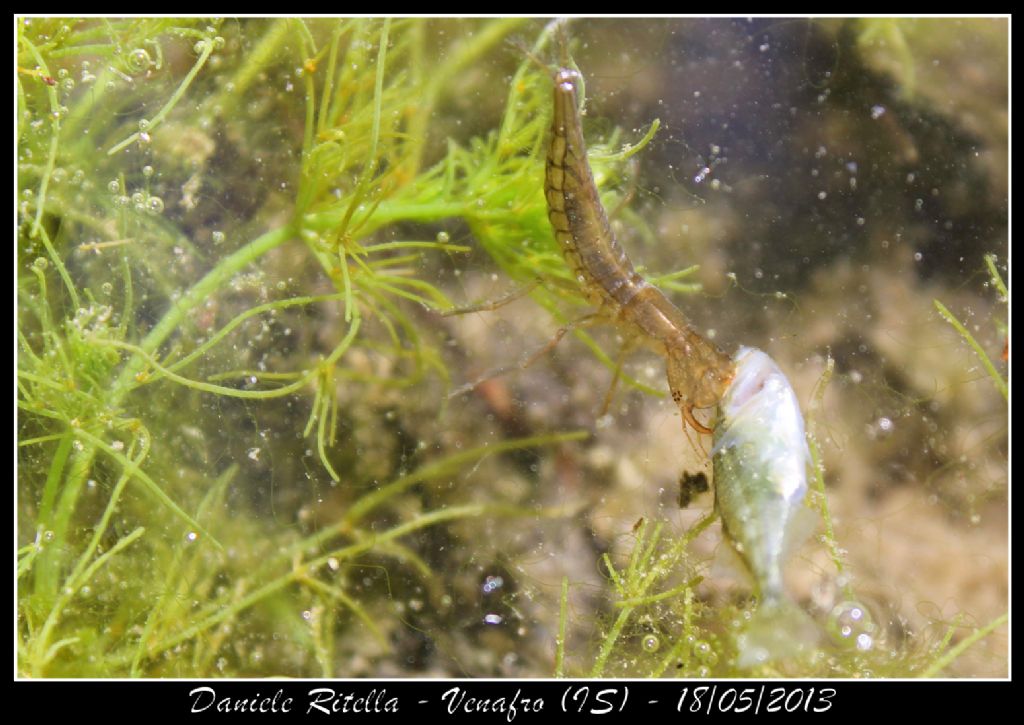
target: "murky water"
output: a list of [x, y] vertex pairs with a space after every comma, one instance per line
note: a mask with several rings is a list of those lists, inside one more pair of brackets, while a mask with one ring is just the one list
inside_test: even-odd
[[[546, 24], [525, 20], [114, 21], [31, 18], [19, 26], [19, 671], [36, 676], [551, 676], [564, 578], [568, 581], [567, 673], [619, 675], [733, 675], [734, 637], [749, 612], [750, 581], [715, 559], [722, 535], [716, 522], [685, 540], [712, 507], [712, 494], [696, 492], [680, 510], [680, 477], [706, 471], [710, 441], [686, 436], [666, 389], [663, 359], [639, 349], [622, 358], [621, 380], [602, 411], [624, 340], [614, 324], [584, 328], [523, 367], [567, 323], [588, 313], [552, 242], [541, 187], [551, 81], [524, 55]], [[978, 354], [937, 310], [936, 299], [963, 323], [1002, 380], [1007, 379], [1007, 310], [985, 258], [1008, 283], [1007, 20], [764, 19], [573, 20], [568, 30], [587, 96], [584, 126], [596, 174], [623, 248], [650, 279], [699, 264], [700, 270], [661, 285], [723, 350], [748, 344], [770, 352], [793, 383], [821, 453], [832, 534], [818, 517], [786, 571], [790, 593], [828, 635], [816, 660], [781, 665], [778, 675], [913, 675], [940, 661], [943, 651], [1004, 614], [1007, 606], [1008, 404]], [[945, 666], [945, 676], [1004, 676], [1007, 670], [1005, 625]], [[542, 285], [509, 304], [444, 318], [439, 310], [498, 299], [540, 276]], [[662, 124], [648, 145], [627, 161], [613, 154], [641, 139], [656, 117]], [[615, 601], [673, 593], [635, 606], [617, 631]], [[650, 574], [641, 595], [608, 573]], [[831, 356], [836, 369], [820, 399], [812, 394]], [[666, 558], [630, 557], [640, 542]]]

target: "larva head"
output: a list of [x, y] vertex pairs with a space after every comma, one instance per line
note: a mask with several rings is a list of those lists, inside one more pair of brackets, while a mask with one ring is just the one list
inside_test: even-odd
[[680, 408], [687, 423], [699, 432], [706, 433], [711, 431], [694, 419], [692, 411], [696, 409], [706, 409], [715, 407], [721, 400], [735, 375], [735, 367], [730, 360], [723, 355], [713, 354], [704, 359], [702, 355], [695, 354], [687, 357], [670, 356], [667, 362], [667, 375], [672, 398]]

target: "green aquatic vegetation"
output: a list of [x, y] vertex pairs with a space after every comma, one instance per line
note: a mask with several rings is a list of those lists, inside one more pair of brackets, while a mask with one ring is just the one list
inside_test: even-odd
[[[709, 674], [706, 666], [712, 651], [710, 645], [699, 636], [708, 637], [695, 620], [694, 589], [703, 577], [695, 574], [683, 582], [657, 592], [652, 591], [656, 585], [663, 586], [686, 570], [683, 564], [687, 547], [717, 516], [710, 514], [669, 545], [662, 545], [663, 524], [655, 524], [648, 535], [651, 526], [645, 521], [640, 522], [636, 535], [636, 541], [625, 567], [619, 571], [606, 553], [602, 558], [617, 597], [615, 618], [604, 636], [589, 675], [596, 678], [606, 674], [610, 656], [614, 652], [621, 659], [629, 649], [618, 645], [628, 622], [640, 628], [632, 638], [640, 640], [640, 649], [652, 655], [659, 649], [661, 637], [675, 644], [658, 658], [646, 676], [660, 677], [675, 663], [674, 676], [699, 676]], [[681, 611], [674, 611], [669, 615], [661, 610], [661, 602], [681, 602]], [[635, 667], [636, 663], [627, 660], [619, 666]], [[672, 624], [678, 625], [678, 631], [667, 631]]]
[[[457, 308], [442, 274], [478, 247], [561, 325], [581, 317], [585, 303], [553, 239], [542, 193], [544, 146], [550, 119], [550, 77], [502, 41], [531, 27], [526, 19], [455, 21], [438, 31], [423, 20], [33, 19], [18, 24], [18, 175], [19, 674], [33, 676], [345, 675], [348, 661], [363, 661], [362, 675], [395, 654], [410, 629], [411, 593], [444, 611], [452, 569], [466, 568], [474, 548], [456, 524], [569, 516], [562, 507], [507, 504], [462, 484], [498, 458], [577, 443], [586, 433], [544, 433], [462, 440], [459, 420], [443, 416], [444, 395], [452, 381], [436, 313]], [[674, 538], [657, 521], [639, 527], [631, 557], [603, 557], [609, 597], [592, 659], [583, 666], [578, 641], [567, 642], [568, 594], [564, 593], [555, 673], [655, 676], [729, 674], [729, 627], [742, 621], [744, 606], [703, 600], [696, 590], [702, 573], [686, 546], [711, 519]], [[631, 160], [659, 131], [656, 120], [628, 146], [619, 130], [591, 144], [590, 160], [604, 201], [631, 234], [649, 240], [654, 234], [626, 205]], [[451, 99], [493, 100], [493, 130], [468, 139], [453, 134]], [[692, 267], [649, 279], [682, 295], [696, 291]], [[573, 331], [609, 369], [618, 367], [594, 338], [578, 328]], [[483, 78], [473, 72], [483, 59], [510, 66], [509, 74]], [[847, 661], [814, 666], [825, 675], [862, 672]], [[544, 29], [533, 48], [543, 58], [551, 30]], [[956, 658], [963, 643], [928, 660]], [[837, 568], [842, 558], [829, 531]]]
[[[251, 53], [240, 54], [241, 28], [186, 20], [63, 21], [28, 19], [19, 24], [19, 179], [21, 194], [18, 363], [21, 523], [19, 668], [32, 676], [173, 672], [187, 674], [209, 673], [228, 632], [244, 631], [241, 614], [299, 582], [323, 601], [321, 613], [340, 603], [383, 639], [358, 597], [316, 578], [318, 570], [378, 551], [404, 561], [426, 577], [434, 574], [396, 539], [448, 520], [501, 513], [501, 506], [455, 506], [421, 514], [370, 536], [359, 518], [458, 462], [566, 438], [546, 436], [474, 449], [400, 477], [349, 507], [343, 525], [300, 540], [244, 578], [233, 565], [260, 561], [234, 543], [254, 537], [258, 521], [227, 521], [221, 513], [235, 467], [203, 487], [192, 471], [168, 476], [185, 443], [174, 430], [205, 438], [212, 432], [182, 425], [169, 401], [211, 396], [255, 404], [314, 395], [302, 436], [315, 438], [317, 453], [330, 479], [352, 478], [330, 458], [339, 433], [339, 387], [410, 387], [431, 371], [444, 379], [447, 372], [406, 305], [411, 302], [435, 309], [452, 306], [443, 292], [417, 274], [426, 253], [464, 253], [465, 245], [377, 234], [383, 227], [424, 219], [411, 199], [439, 195], [439, 173], [420, 170], [427, 128], [443, 88], [523, 21], [491, 21], [469, 43], [455, 44], [421, 96], [427, 40], [420, 22], [349, 21], [313, 28], [298, 19], [266, 23]], [[210, 168], [210, 124], [222, 124], [230, 135], [247, 133], [241, 94], [274, 69], [289, 51], [300, 65], [304, 120], [293, 206], [277, 226], [231, 248], [226, 243], [261, 225], [255, 217], [226, 232], [199, 228], [187, 215], [201, 203], [202, 184], [217, 183]], [[316, 305], [341, 303], [345, 325], [335, 342], [311, 364], [275, 370], [230, 353], [253, 332]], [[291, 282], [268, 283], [262, 260], [295, 237], [302, 240], [338, 292], [281, 297]], [[100, 576], [112, 590], [100, 596], [121, 613], [105, 626], [83, 598]], [[313, 650], [328, 674], [332, 615], [320, 618]], [[394, 372], [384, 374], [345, 365], [351, 352], [393, 360]], [[305, 550], [343, 537], [354, 542], [305, 563]], [[195, 58], [179, 76], [168, 66], [187, 47]], [[166, 657], [188, 643], [190, 657]], [[150, 609], [150, 588], [165, 593]], [[271, 95], [260, 99], [270, 106], [285, 99]], [[178, 196], [175, 214], [163, 199]], [[151, 522], [118, 532], [130, 521]], [[75, 77], [90, 88], [75, 93]], [[140, 567], [154, 578], [132, 576]], [[168, 510], [179, 524], [160, 518]]]
[[906, 99], [914, 97], [916, 85], [915, 57], [903, 28], [908, 21], [895, 18], [858, 19], [859, 30], [856, 43], [865, 48], [870, 48], [877, 45], [887, 50], [893, 57], [890, 63], [900, 84], [901, 92]]
[[826, 366], [814, 389], [809, 406], [806, 420], [808, 445], [811, 459], [812, 475], [811, 497], [817, 496], [818, 508], [824, 528], [824, 539], [829, 548], [829, 553], [836, 571], [837, 579], [843, 582], [842, 588], [844, 597], [848, 600], [854, 600], [853, 591], [846, 574], [843, 561], [836, 538], [832, 518], [828, 507], [821, 450], [819, 442], [818, 419], [822, 408], [824, 395], [834, 373], [835, 361], [830, 354], [826, 361]]
[[[148, 19], [50, 22], [31, 18], [19, 24], [20, 321], [18, 359], [21, 515], [19, 668], [32, 676], [250, 671], [254, 661], [217, 664], [226, 641], [258, 629], [254, 622], [293, 596], [295, 584], [316, 599], [313, 634], [303, 635], [325, 675], [329, 673], [338, 606], [353, 613], [384, 646], [385, 636], [358, 596], [317, 576], [323, 570], [372, 553], [393, 557], [430, 579], [432, 569], [396, 539], [452, 519], [507, 513], [501, 506], [457, 506], [426, 513], [370, 537], [356, 522], [427, 480], [483, 456], [580, 437], [542, 436], [487, 446], [450, 456], [354, 498], [340, 524], [284, 547], [287, 556], [240, 550], [234, 542], [258, 538], [259, 520], [229, 520], [221, 513], [240, 473], [234, 465], [211, 483], [187, 467], [172, 475], [171, 461], [210, 456], [207, 425], [185, 425], [176, 412], [215, 399], [258, 405], [311, 398], [300, 437], [311, 439], [328, 480], [342, 484], [352, 477], [337, 457], [343, 405], [358, 404], [359, 394], [338, 395], [338, 389], [409, 388], [432, 374], [446, 380], [448, 371], [408, 305], [451, 309], [447, 296], [421, 274], [426, 256], [464, 254], [467, 245], [383, 233], [398, 226], [462, 217], [499, 261], [510, 240], [532, 240], [523, 253], [506, 258], [514, 277], [568, 278], [547, 226], [536, 160], [546, 131], [546, 78], [522, 63], [514, 86], [527, 99], [510, 102], [499, 133], [463, 147], [451, 141], [441, 161], [425, 171], [427, 131], [439, 100], [466, 68], [524, 22], [495, 20], [451, 47], [424, 83], [429, 39], [416, 21], [347, 21], [325, 25], [283, 19], [242, 28], [236, 23]], [[303, 122], [295, 153], [278, 153], [266, 175], [288, 178], [292, 158], [300, 170], [279, 192], [259, 191], [247, 214], [223, 230], [201, 225], [205, 197], [231, 180], [215, 173], [216, 127], [244, 152], [246, 135], [258, 137], [257, 121], [277, 105]], [[344, 324], [326, 350], [309, 360], [292, 354], [271, 368], [258, 342], [323, 305], [340, 305]], [[275, 274], [264, 262], [292, 239], [300, 239], [336, 291], [328, 294], [286, 294], [299, 280]], [[284, 56], [297, 68], [285, 84], [304, 101], [297, 107], [273, 92], [246, 101]], [[353, 542], [305, 564], [302, 551], [343, 538]], [[346, 363], [353, 354], [389, 362], [387, 373]], [[636, 148], [596, 161], [611, 174]], [[100, 629], [97, 609], [115, 607], [118, 614]], [[577, 302], [568, 284], [549, 299]], [[103, 586], [103, 607], [81, 602]], [[270, 536], [279, 543], [294, 535], [285, 529]]]
[[977, 628], [967, 637], [954, 646], [946, 649], [959, 621], [950, 627], [947, 635], [935, 649], [935, 660], [921, 672], [920, 677], [924, 678], [940, 676], [946, 668], [950, 666], [954, 661], [972, 646], [977, 643], [1008, 622], [1008, 613], [1005, 613], [985, 625]]
[[[945, 321], [949, 323], [972, 349], [1003, 398], [1008, 400], [1008, 389], [1007, 382], [999, 372], [989, 356], [961, 321], [944, 305], [937, 299], [932, 301], [936, 309]], [[1008, 302], [1008, 291], [996, 266], [996, 259], [994, 255], [986, 255], [985, 261], [990, 277], [992, 287], [996, 290], [1002, 301]], [[995, 322], [999, 335], [1008, 336], [1008, 329], [1005, 323]]]
[[[563, 581], [559, 630], [556, 641], [555, 676], [680, 677], [686, 678], [873, 677], [938, 677], [965, 652], [1008, 621], [1005, 614], [974, 630], [951, 648], [952, 635], [961, 627], [962, 615], [949, 625], [944, 636], [933, 642], [926, 635], [913, 643], [893, 644], [865, 606], [856, 600], [831, 531], [825, 537], [832, 550], [844, 599], [827, 612], [815, 614], [820, 628], [817, 645], [798, 659], [783, 659], [752, 668], [736, 667], [736, 638], [754, 613], [750, 602], [710, 602], [697, 590], [705, 575], [698, 573], [704, 565], [686, 550], [695, 538], [718, 518], [712, 511], [680, 536], [665, 538], [664, 524], [641, 521], [635, 529], [635, 539], [623, 565], [618, 568], [607, 554], [602, 558], [615, 594], [611, 612], [599, 627], [599, 641], [590, 647], [567, 644], [566, 630], [570, 615], [568, 607], [569, 581]], [[823, 496], [818, 504], [828, 521], [828, 508]], [[579, 671], [566, 668], [571, 660]]]
[[1007, 614], [974, 628], [953, 647], [952, 636], [963, 627], [963, 613], [950, 622], [935, 622], [945, 632], [936, 638], [932, 630], [921, 632], [915, 640], [895, 644], [877, 613], [862, 603], [836, 535], [825, 489], [825, 475], [820, 445], [824, 396], [834, 372], [834, 359], [829, 357], [808, 404], [807, 428], [813, 476], [806, 506], [821, 518], [822, 534], [814, 539], [826, 548], [834, 571], [819, 574], [836, 585], [836, 602], [831, 610], [811, 612], [819, 631], [815, 646], [797, 658], [784, 658], [751, 668], [736, 666], [738, 637], [756, 611], [756, 601], [740, 599], [717, 601], [700, 590], [709, 563], [696, 557], [691, 548], [692, 542], [719, 518], [714, 509], [683, 532], [666, 536], [665, 522], [638, 521], [620, 563], [606, 552], [601, 557], [614, 596], [609, 611], [599, 619], [596, 641], [588, 644], [566, 639], [570, 619], [568, 579], [563, 580], [558, 634], [555, 643], [555, 676], [770, 678], [787, 677], [939, 677], [962, 655], [1007, 622]]

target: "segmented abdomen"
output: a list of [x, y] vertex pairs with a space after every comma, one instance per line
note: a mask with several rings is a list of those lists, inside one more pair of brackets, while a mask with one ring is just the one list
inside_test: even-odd
[[715, 345], [698, 334], [686, 317], [661, 291], [649, 284], [639, 275], [615, 238], [597, 191], [589, 165], [579, 117], [577, 86], [579, 72], [563, 68], [556, 73], [551, 143], [548, 148], [545, 189], [549, 218], [562, 252], [587, 298], [640, 333], [668, 359], [669, 388], [686, 421], [696, 429], [709, 431], [693, 417], [692, 409], [716, 406], [734, 371], [732, 360]]
[[560, 69], [555, 78], [552, 139], [548, 149], [545, 187], [549, 218], [563, 254], [588, 297], [595, 303], [611, 302], [618, 307], [625, 307], [647, 283], [635, 270], [625, 252], [615, 238], [600, 200], [586, 157], [586, 149], [580, 125], [576, 84], [580, 74], [570, 69]]

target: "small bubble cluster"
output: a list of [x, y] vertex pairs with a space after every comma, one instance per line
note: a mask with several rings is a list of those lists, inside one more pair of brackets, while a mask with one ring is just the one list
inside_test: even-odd
[[827, 624], [827, 631], [836, 643], [862, 651], [871, 650], [874, 646], [877, 628], [870, 614], [863, 604], [855, 601], [845, 601], [836, 605], [830, 613]]
[[485, 595], [491, 594], [501, 588], [504, 584], [503, 578], [500, 576], [493, 576], [489, 575], [486, 578], [482, 586], [482, 590]]
[[[136, 212], [157, 216], [162, 214], [165, 209], [165, 204], [162, 198], [141, 190], [135, 191], [129, 197], [119, 179], [112, 179], [107, 184], [107, 189], [114, 197], [114, 206], [121, 208], [131, 206]], [[155, 172], [151, 166], [145, 166], [142, 171], [144, 176], [150, 178]]]

